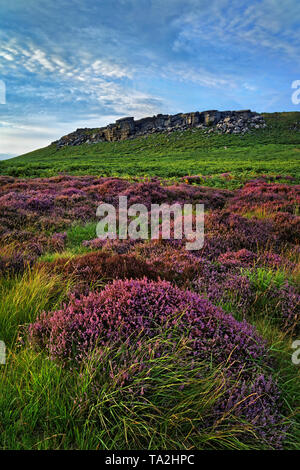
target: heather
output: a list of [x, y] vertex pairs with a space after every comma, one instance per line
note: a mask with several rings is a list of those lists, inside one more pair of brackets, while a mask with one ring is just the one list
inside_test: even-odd
[[[228, 381], [227, 389], [221, 401], [216, 401], [210, 419], [216, 420], [209, 425], [218, 430], [218, 421], [226, 413], [232, 414], [231, 418], [241, 417], [253, 427], [253, 432], [275, 447], [280, 446], [284, 433], [279, 412], [279, 394], [276, 386], [271, 377], [265, 377], [260, 370], [259, 361], [268, 364], [267, 352], [264, 343], [249, 324], [237, 322], [232, 316], [225, 314], [206, 300], [188, 291], [181, 291], [165, 281], [153, 282], [144, 279], [139, 281], [114, 281], [99, 293], [93, 293], [86, 297], [71, 300], [70, 304], [61, 310], [42, 315], [40, 319], [30, 327], [30, 340], [36, 346], [47, 351], [51, 358], [56, 358], [65, 363], [75, 360], [78, 365], [91, 350], [99, 350], [99, 361], [102, 360], [103, 350], [112, 345], [137, 344], [136, 357], [124, 358], [116, 363], [111, 363], [111, 375], [122, 384], [131, 385], [136, 372], [148, 368], [148, 379], [141, 383], [137, 392], [146, 397], [151, 386], [151, 377], [152, 371], [148, 363], [150, 357], [159, 358], [165, 354], [165, 345], [157, 341], [148, 352], [144, 351], [143, 340], [155, 337], [163, 331], [169, 331], [168, 336], [172, 340], [172, 330], [176, 329], [177, 335], [186, 332], [186, 339], [191, 345], [185, 353], [187, 358], [181, 355], [179, 361], [184, 361], [188, 358], [191, 369], [200, 361], [209, 362], [211, 357], [214, 365], [227, 364], [224, 373], [224, 382]], [[178, 382], [178, 387], [184, 387], [184, 383]], [[268, 429], [263, 425], [268, 422]]]
[[43, 262], [39, 264], [48, 271], [62, 275], [72, 280], [75, 289], [77, 293], [82, 292], [86, 292], [104, 283], [115, 279], [140, 278], [146, 276], [150, 279], [158, 278], [158, 274], [144, 261], [131, 255], [123, 254], [119, 255], [106, 252], [91, 252], [76, 257], [66, 258], [61, 257], [51, 262]]
[[[0, 190], [0, 339], [6, 342], [8, 350], [7, 364], [0, 367], [0, 449], [299, 449], [300, 413], [299, 367], [291, 363], [292, 342], [299, 338], [300, 295], [299, 284], [299, 180], [294, 166], [296, 140], [277, 142], [270, 128], [245, 137], [229, 136], [202, 137], [199, 132], [158, 136], [115, 144], [105, 143], [89, 147], [94, 157], [87, 157], [85, 170], [78, 159], [67, 173], [71, 149], [63, 149], [54, 154], [44, 151], [53, 158], [51, 169], [37, 157], [28, 167], [21, 158], [10, 162], [10, 168], [1, 163]], [[205, 240], [202, 250], [187, 251], [184, 240], [99, 240], [96, 235], [96, 209], [100, 202], [117, 203], [120, 195], [128, 197], [128, 204], [143, 203], [148, 209], [152, 203], [201, 203], [205, 205]], [[278, 119], [272, 125], [289, 136], [288, 127]], [[127, 152], [135, 151], [129, 172]], [[210, 154], [210, 160], [200, 160], [204, 150]], [[108, 157], [113, 144], [115, 148], [115, 160]], [[159, 172], [151, 157], [162, 163]], [[80, 157], [80, 146], [71, 150]], [[271, 153], [263, 164], [266, 151]], [[118, 166], [121, 153], [123, 168]]]
[[[137, 280], [114, 281], [99, 292], [93, 293], [85, 297], [74, 298], [66, 308], [52, 313], [43, 314], [40, 320], [29, 328], [32, 341], [47, 347], [51, 356], [67, 360], [73, 357], [78, 361], [98, 344], [105, 347], [111, 341], [117, 344], [124, 342], [137, 331], [142, 331], [142, 335], [151, 338], [156, 331], [178, 323], [178, 328], [190, 330], [190, 337], [193, 341], [193, 349], [196, 355], [200, 348], [200, 355], [209, 357], [211, 353], [210, 348], [216, 349], [216, 361], [223, 362], [231, 352], [235, 368], [239, 370], [243, 367], [247, 368], [247, 362], [250, 356], [254, 360], [265, 355], [252, 328], [248, 324], [239, 323], [230, 316], [225, 315], [206, 300], [191, 292], [179, 290], [166, 281], [152, 282], [145, 279]], [[231, 351], [232, 346], [235, 350]]]
[[[210, 188], [204, 188], [191, 187], [187, 184], [169, 185], [161, 181], [156, 180], [148, 182], [130, 182], [114, 178], [74, 177], [63, 176], [46, 179], [22, 180], [2, 177], [0, 191], [0, 228], [1, 238], [5, 245], [14, 241], [18, 246], [20, 250], [26, 250], [40, 254], [50, 250], [64, 247], [64, 242], [75, 244], [89, 238], [95, 233], [94, 229], [96, 209], [101, 202], [117, 204], [119, 196], [127, 196], [129, 205], [135, 203], [144, 203], [148, 208], [151, 203], [184, 203], [187, 199], [192, 203], [202, 203], [208, 208], [216, 208], [223, 207], [231, 193], [225, 190], [216, 191]], [[67, 229], [69, 237], [67, 241], [64, 234]]]

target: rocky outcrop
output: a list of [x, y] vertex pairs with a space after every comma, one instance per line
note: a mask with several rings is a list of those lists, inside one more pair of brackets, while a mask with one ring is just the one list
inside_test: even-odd
[[232, 111], [225, 111], [209, 110], [209, 111], [185, 113], [181, 113], [174, 115], [165, 115], [161, 114], [136, 120], [132, 117], [127, 117], [117, 120], [114, 124], [110, 124], [106, 127], [90, 129], [88, 128], [78, 129], [74, 132], [63, 137], [57, 141], [53, 142], [59, 148], [66, 146], [72, 146], [102, 142], [123, 140], [160, 132], [170, 133], [176, 131], [183, 131], [192, 128], [198, 128], [202, 129], [207, 133], [244, 134], [252, 129], [257, 129], [266, 127], [263, 116], [250, 110]]

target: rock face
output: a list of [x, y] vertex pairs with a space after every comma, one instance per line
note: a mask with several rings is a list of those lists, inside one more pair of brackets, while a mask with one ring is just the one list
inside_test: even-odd
[[78, 129], [74, 132], [63, 137], [57, 141], [53, 142], [59, 148], [66, 146], [72, 146], [110, 141], [118, 141], [160, 132], [169, 133], [176, 131], [181, 131], [193, 128], [200, 128], [209, 133], [244, 134], [252, 129], [257, 129], [266, 127], [263, 116], [250, 110], [232, 111], [225, 111], [209, 110], [209, 111], [185, 113], [181, 113], [174, 115], [165, 115], [161, 114], [136, 120], [132, 117], [127, 117], [117, 120], [114, 124], [110, 124], [106, 127], [90, 129], [88, 128]]

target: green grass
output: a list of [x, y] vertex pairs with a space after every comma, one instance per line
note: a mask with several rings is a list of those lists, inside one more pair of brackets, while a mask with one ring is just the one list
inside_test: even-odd
[[258, 267], [254, 269], [241, 269], [241, 274], [245, 276], [250, 280], [252, 284], [255, 289], [260, 291], [264, 291], [268, 290], [272, 286], [279, 288], [283, 286], [286, 281], [286, 272], [279, 270], [275, 270], [268, 268]]
[[[108, 142], [91, 145], [86, 144], [75, 147], [66, 147], [58, 150], [53, 145], [0, 163], [0, 174], [25, 177], [46, 177], [64, 173], [79, 175], [90, 174], [106, 176], [138, 177], [155, 176], [170, 179], [196, 174], [213, 177], [202, 181], [209, 186], [236, 188], [256, 175], [265, 174], [274, 175], [278, 174], [294, 176], [299, 183], [300, 129], [294, 130], [295, 123], [300, 122], [300, 112], [284, 113], [265, 114], [268, 128], [253, 131], [245, 136], [233, 135], [206, 135], [202, 130], [196, 129], [183, 132], [176, 132], [170, 135], [160, 134], [118, 142]], [[234, 178], [230, 180], [223, 179], [220, 175], [229, 170]]]
[[45, 310], [46, 311], [52, 308], [59, 306], [66, 295], [69, 288], [69, 282], [56, 275], [49, 275], [43, 270], [32, 269], [27, 271], [23, 276], [10, 278], [0, 277], [0, 338], [9, 346], [14, 344], [18, 334], [20, 325], [24, 326], [28, 323], [34, 321], [38, 314]]
[[66, 247], [74, 252], [79, 251], [78, 250], [82, 251], [82, 242], [86, 240], [90, 240], [96, 238], [96, 223], [91, 222], [84, 225], [80, 224], [73, 224], [67, 231], [67, 238]]
[[83, 246], [82, 242], [86, 240], [90, 240], [96, 238], [96, 223], [92, 222], [89, 222], [84, 224], [78, 223], [74, 223], [66, 230], [67, 236], [64, 252], [59, 251], [49, 252], [45, 253], [39, 257], [39, 261], [52, 262], [60, 258], [69, 258], [73, 257], [77, 255], [88, 253], [91, 249], [91, 248]]
[[291, 347], [292, 340], [269, 320], [266, 316], [261, 315], [261, 318], [256, 318], [253, 323], [259, 333], [267, 342], [269, 346], [269, 353], [274, 359], [274, 366], [271, 371], [272, 375], [276, 380], [281, 391], [285, 407], [285, 412], [289, 419], [290, 427], [285, 444], [285, 449], [295, 450], [299, 450], [300, 434], [300, 368], [292, 363], [291, 357], [293, 350]]
[[[28, 349], [11, 357], [10, 362], [14, 366], [2, 371], [0, 406], [0, 448], [8, 449], [120, 449], [125, 447], [129, 449], [149, 448], [154, 449], [186, 449], [196, 445], [199, 448], [207, 443], [209, 447], [219, 446], [223, 440], [227, 448], [243, 448], [238, 438], [238, 430], [232, 428], [218, 434], [212, 431], [201, 434], [197, 431], [197, 424], [222, 392], [218, 386], [222, 375], [220, 370], [214, 372], [205, 380], [199, 381], [197, 375], [202, 369], [200, 365], [188, 375], [172, 366], [172, 357], [153, 360], [152, 367], [153, 381], [156, 387], [146, 401], [129, 393], [125, 387], [114, 387], [108, 375], [103, 376], [96, 395], [91, 384], [96, 382], [98, 370], [87, 364], [80, 370], [67, 371], [58, 367], [52, 362]], [[178, 392], [178, 381], [184, 377], [186, 389], [183, 393]], [[137, 387], [141, 377], [137, 377], [133, 386]], [[9, 406], [14, 403], [13, 409]]]

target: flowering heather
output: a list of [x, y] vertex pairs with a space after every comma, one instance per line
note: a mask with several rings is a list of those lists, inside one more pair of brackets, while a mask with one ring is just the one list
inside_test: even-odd
[[276, 214], [273, 218], [274, 231], [280, 239], [282, 243], [285, 242], [296, 244], [299, 244], [300, 238], [300, 216], [296, 216], [291, 214], [287, 212], [282, 212]]
[[101, 249], [105, 251], [111, 251], [120, 254], [125, 254], [139, 245], [143, 243], [143, 241], [137, 240], [127, 239], [123, 240], [115, 239], [110, 239], [104, 240], [97, 238], [90, 240], [85, 240], [82, 242], [82, 246], [87, 247], [93, 249], [91, 250]]
[[[82, 224], [95, 220], [96, 209], [100, 202], [105, 202], [117, 204], [119, 196], [128, 196], [128, 204], [142, 203], [149, 207], [151, 203], [204, 203], [206, 210], [210, 209], [205, 221], [205, 244], [201, 254], [210, 259], [216, 259], [223, 253], [245, 249], [256, 252], [258, 246], [263, 249], [271, 249], [280, 252], [282, 245], [286, 243], [297, 244], [300, 218], [294, 215], [298, 199], [298, 187], [279, 184], [268, 184], [263, 181], [251, 182], [235, 193], [228, 191], [182, 183], [169, 185], [154, 179], [147, 182], [131, 182], [116, 178], [60, 176], [51, 178], [39, 178], [32, 180], [23, 180], [2, 177], [2, 183], [0, 187], [0, 235], [4, 236], [26, 230], [31, 232], [54, 233], [62, 233], [74, 222]], [[275, 201], [280, 202], [280, 213], [276, 210], [268, 220], [249, 219], [241, 215]], [[57, 244], [59, 250], [61, 244]]]
[[[241, 383], [239, 382], [230, 387], [225, 396], [219, 402], [215, 408], [215, 417], [216, 421], [221, 420], [228, 414], [233, 413], [236, 419], [241, 419], [253, 425], [252, 431], [264, 442], [268, 443], [271, 448], [281, 448], [286, 433], [288, 429], [282, 422], [280, 414], [280, 395], [278, 389], [271, 376], [262, 374], [256, 376], [254, 380], [250, 383], [245, 381]], [[251, 441], [251, 434], [247, 437]]]
[[246, 277], [238, 274], [233, 274], [215, 270], [216, 271], [211, 271], [211, 276], [206, 276], [202, 274], [193, 281], [193, 287], [195, 291], [205, 295], [213, 304], [218, 304], [227, 305], [231, 312], [232, 311], [237, 312], [240, 317], [246, 318], [255, 300], [255, 290], [252, 288], [251, 283]]
[[[106, 286], [102, 291], [73, 299], [61, 310], [44, 314], [29, 328], [30, 341], [37, 347], [45, 348], [53, 359], [59, 359], [65, 363], [71, 360], [81, 361], [96, 347], [100, 350], [110, 345], [126, 344], [134, 339], [141, 341], [146, 338], [152, 338], [167, 328], [176, 330], [186, 334], [189, 339], [191, 347], [188, 353], [191, 358], [191, 368], [194, 361], [211, 361], [215, 364], [226, 364], [226, 381], [232, 382], [243, 379], [242, 386], [228, 387], [228, 399], [219, 404], [216, 410], [216, 424], [220, 416], [220, 408], [236, 410], [234, 414], [251, 423], [257, 433], [263, 437], [267, 443], [270, 438], [275, 446], [280, 445], [283, 432], [279, 426], [279, 400], [277, 388], [270, 377], [267, 381], [259, 372], [260, 364], [268, 365], [269, 361], [264, 341], [258, 336], [254, 328], [246, 322], [239, 322], [213, 305], [207, 300], [189, 291], [183, 291], [164, 281], [155, 282], [144, 279], [142, 280], [118, 280]], [[131, 381], [130, 367], [125, 380]], [[159, 357], [160, 353], [159, 347], [154, 353]], [[134, 355], [130, 358], [134, 366]]]
[[242, 214], [246, 212], [252, 212], [256, 209], [260, 209], [261, 213], [270, 214], [280, 211], [294, 214], [296, 208], [300, 203], [300, 186], [274, 183], [269, 183], [259, 180], [255, 180], [245, 184], [229, 202], [228, 207], [231, 210]]
[[19, 252], [32, 258], [36, 258], [42, 254], [50, 250], [61, 251], [64, 247], [66, 239], [66, 233], [56, 233], [52, 236], [48, 237], [43, 233], [39, 234], [24, 230], [13, 230], [5, 233], [2, 237], [2, 243], [5, 247], [12, 246], [14, 252]]
[[264, 345], [250, 325], [244, 322], [240, 323], [214, 306], [208, 301], [189, 291], [183, 291], [165, 281], [155, 282], [144, 280], [120, 280], [106, 286], [103, 290], [78, 299], [73, 299], [68, 306], [61, 310], [43, 315], [36, 323], [31, 326], [31, 334], [33, 339], [46, 345], [51, 356], [63, 359], [74, 357], [79, 359], [97, 344], [105, 346], [109, 341], [119, 342], [124, 341], [133, 334], [142, 331], [144, 336], [151, 337], [162, 327], [176, 324], [180, 328], [189, 330], [189, 335], [193, 340], [193, 354], [209, 357], [213, 347], [215, 360], [219, 362], [226, 361], [230, 353], [232, 361], [236, 361], [234, 367], [237, 371], [253, 360], [265, 357]]
[[139, 257], [145, 260], [152, 270], [156, 272], [160, 278], [171, 281], [173, 281], [180, 285], [186, 284], [194, 279], [202, 265], [198, 259], [194, 257], [192, 253], [182, 247], [180, 243], [177, 245], [170, 245], [167, 241], [159, 240], [153, 240], [148, 243], [140, 244], [135, 247], [135, 251]]
[[251, 267], [262, 267], [266, 266], [274, 269], [285, 268], [292, 270], [296, 267], [295, 263], [291, 262], [286, 258], [275, 253], [270, 252], [266, 251], [263, 252], [255, 253], [246, 249], [235, 251], [229, 251], [220, 255], [217, 260], [222, 265], [227, 268], [237, 268], [244, 267], [242, 268]]
[[291, 270], [295, 269], [295, 264], [286, 258], [280, 255], [270, 252], [266, 251], [264, 252], [259, 254], [258, 258], [257, 259], [257, 265], [264, 266], [269, 266], [272, 268], [277, 269], [281, 267], [284, 268], [286, 267]]
[[269, 299], [274, 305], [274, 314], [279, 318], [282, 329], [295, 333], [293, 332], [299, 333], [300, 329], [300, 296], [296, 289], [287, 283], [285, 283], [282, 287], [278, 288], [272, 288], [268, 293]]
[[96, 209], [101, 202], [111, 203], [117, 205], [120, 196], [128, 196], [128, 204], [143, 203], [148, 207], [153, 203], [171, 203], [175, 202], [204, 203], [206, 208], [222, 208], [228, 199], [232, 196], [231, 192], [224, 190], [216, 190], [211, 188], [191, 186], [183, 183], [176, 185], [169, 186], [156, 179], [146, 182], [127, 181], [119, 178], [109, 178], [61, 176], [49, 178], [40, 178], [29, 180], [23, 180], [11, 178], [2, 178], [0, 188], [0, 234], [4, 234], [13, 230], [23, 230], [27, 228], [44, 231], [60, 232], [65, 230], [73, 222], [79, 222], [83, 224], [96, 218]]
[[26, 255], [22, 252], [15, 251], [12, 255], [0, 255], [0, 276], [3, 276], [21, 274], [25, 271], [26, 268], [33, 265], [35, 258], [33, 255]]
[[51, 238], [51, 243], [54, 249], [58, 250], [62, 250], [64, 249], [67, 237], [67, 233], [65, 232], [61, 233], [54, 233]]
[[246, 267], [253, 265], [257, 258], [256, 254], [246, 249], [242, 249], [236, 252], [227, 252], [223, 254], [222, 254], [218, 257], [218, 261], [226, 266], [233, 267], [237, 266], [238, 267]]
[[206, 235], [202, 252], [211, 259], [217, 259], [223, 253], [230, 251], [236, 251], [244, 249], [255, 252], [259, 249], [266, 249], [270, 248], [279, 249], [280, 245], [280, 238], [274, 231], [274, 224], [269, 220], [256, 220], [254, 221], [233, 213], [227, 210], [210, 212], [205, 219], [205, 233]]

